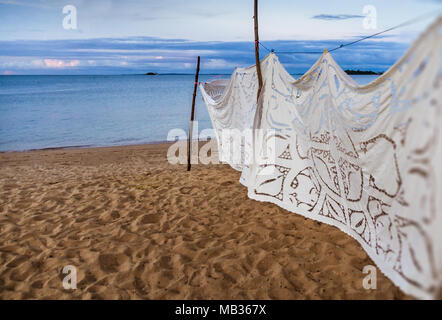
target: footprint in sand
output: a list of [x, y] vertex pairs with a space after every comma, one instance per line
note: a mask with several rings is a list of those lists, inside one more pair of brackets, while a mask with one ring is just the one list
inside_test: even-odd
[[107, 273], [111, 273], [118, 272], [121, 267], [121, 266], [125, 261], [126, 257], [124, 255], [118, 254], [101, 254], [98, 258], [100, 269]]
[[171, 257], [169, 256], [162, 256], [159, 260], [159, 264], [162, 269], [172, 269], [171, 262]]
[[140, 224], [152, 224], [160, 222], [161, 216], [160, 214], [149, 214], [144, 216], [143, 217], [140, 222], [142, 223]]
[[110, 213], [112, 214], [110, 214], [112, 219], [116, 219], [120, 218], [120, 214], [116, 211], [115, 210]]
[[85, 275], [82, 281], [81, 280], [78, 284], [80, 287], [90, 285], [88, 284], [92, 284], [96, 282], [97, 282], [97, 278], [95, 276], [90, 270], [86, 271]]
[[44, 284], [43, 281], [39, 280], [35, 281], [31, 284], [31, 286], [32, 288], [37, 289], [42, 289]]
[[5, 266], [8, 268], [13, 268], [17, 267], [23, 263], [23, 262], [28, 261], [29, 257], [27, 256], [19, 256], [10, 262]]
[[196, 188], [192, 187], [182, 187], [178, 190], [183, 194], [189, 194]]
[[139, 295], [144, 296], [148, 294], [148, 288], [146, 288], [146, 284], [138, 277], [135, 277], [133, 283], [134, 286]]

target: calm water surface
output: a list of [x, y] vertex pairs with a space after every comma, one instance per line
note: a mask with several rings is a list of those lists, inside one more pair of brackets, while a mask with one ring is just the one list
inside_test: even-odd
[[[81, 146], [101, 146], [124, 145], [166, 141], [169, 129], [178, 128], [188, 131], [194, 79], [194, 75], [163, 75], [157, 76], [124, 75], [120, 76], [0, 76], [0, 151], [17, 151], [58, 147]], [[205, 105], [198, 93], [196, 109], [196, 120], [198, 120], [199, 130], [212, 127]], [[377, 76], [353, 76], [358, 83], [363, 84], [372, 81]], [[202, 75], [200, 81], [214, 80], [214, 76]]]

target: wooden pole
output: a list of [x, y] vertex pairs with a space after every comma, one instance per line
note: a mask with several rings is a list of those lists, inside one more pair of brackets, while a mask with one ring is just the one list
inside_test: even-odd
[[195, 108], [195, 103], [198, 84], [199, 75], [200, 63], [200, 56], [198, 56], [197, 61], [197, 67], [195, 77], [194, 87], [192, 103], [189, 134], [188, 140], [187, 153], [188, 158], [187, 165], [187, 171], [191, 171], [191, 149], [192, 137], [193, 127]]
[[255, 44], [255, 56], [257, 72], [258, 80], [258, 88], [257, 99], [258, 101], [263, 85], [263, 83], [261, 69], [260, 61], [259, 48], [259, 43], [258, 22], [258, 0], [254, 0], [254, 24]]

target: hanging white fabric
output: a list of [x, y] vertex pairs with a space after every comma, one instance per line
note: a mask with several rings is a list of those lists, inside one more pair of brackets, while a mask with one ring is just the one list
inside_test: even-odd
[[337, 227], [357, 240], [384, 274], [405, 292], [424, 299], [437, 297], [442, 287], [442, 138], [442, 17], [439, 17], [396, 64], [380, 77], [368, 85], [360, 86], [338, 66], [331, 54], [325, 52], [306, 74], [295, 81], [282, 66], [274, 53], [269, 54], [261, 63], [264, 85], [258, 104], [256, 100], [257, 88], [256, 66], [235, 70], [230, 80], [200, 85], [217, 136], [220, 158], [242, 172], [241, 181], [248, 189], [248, 196], [253, 199], [271, 202], [300, 215]]

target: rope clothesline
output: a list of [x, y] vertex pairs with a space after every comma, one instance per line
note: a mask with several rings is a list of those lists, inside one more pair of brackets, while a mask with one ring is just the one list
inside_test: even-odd
[[[442, 11], [433, 12], [424, 14], [404, 22], [400, 24], [381, 31], [368, 36], [363, 37], [359, 39], [348, 43], [342, 44], [334, 48], [327, 50], [328, 52], [332, 52], [340, 49], [360, 42], [377, 36], [390, 31], [403, 27], [410, 25], [423, 20], [433, 15], [442, 13]], [[259, 41], [259, 45], [269, 52], [275, 52], [279, 54], [322, 54], [324, 51], [275, 51], [274, 49], [270, 49], [263, 44]]]

